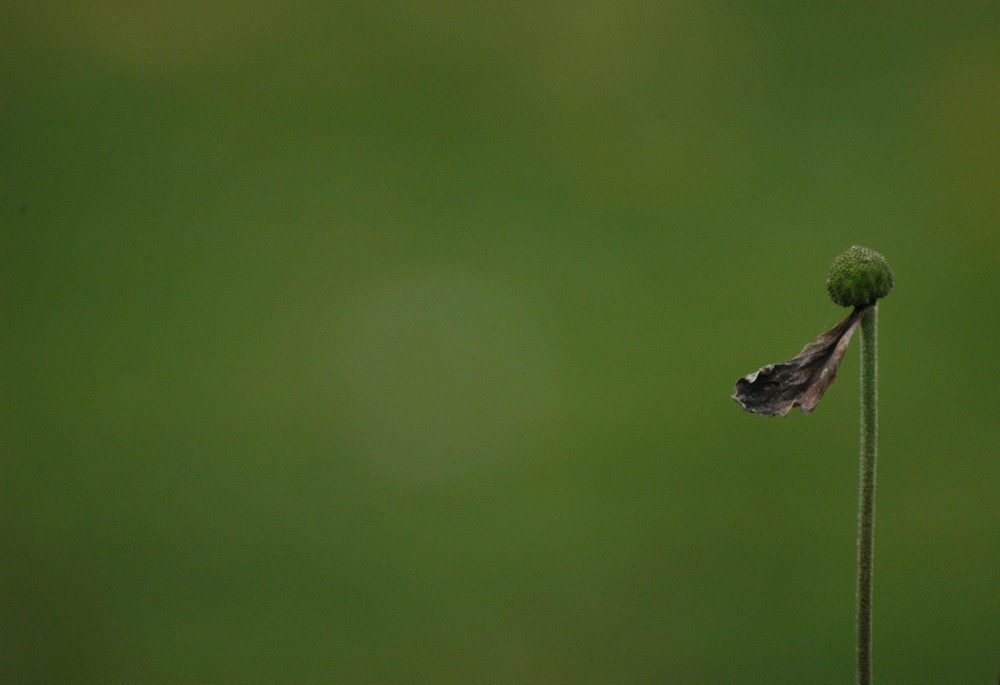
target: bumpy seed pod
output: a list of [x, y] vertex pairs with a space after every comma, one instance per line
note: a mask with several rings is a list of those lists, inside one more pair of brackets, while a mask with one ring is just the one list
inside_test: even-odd
[[826, 284], [831, 299], [838, 305], [860, 307], [870, 305], [889, 294], [894, 284], [894, 275], [883, 255], [866, 247], [855, 245], [836, 257], [832, 262]]

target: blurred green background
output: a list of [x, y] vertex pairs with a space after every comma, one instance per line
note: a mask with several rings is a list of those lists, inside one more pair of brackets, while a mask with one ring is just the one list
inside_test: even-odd
[[1000, 663], [1000, 323], [1000, 7], [995, 3], [512, 2], [59, 2], [9, 0], [0, 7], [3, 143], [0, 147], [2, 406], [0, 414], [0, 681], [10, 683], [843, 683], [853, 681], [858, 392], [856, 348], [814, 415], [767, 419], [744, 413], [730, 398], [737, 377], [791, 356], [846, 315], [824, 293], [828, 263], [854, 242], [882, 251], [896, 271], [896, 289], [880, 306], [880, 450], [875, 582], [875, 673], [884, 683], [992, 683]]

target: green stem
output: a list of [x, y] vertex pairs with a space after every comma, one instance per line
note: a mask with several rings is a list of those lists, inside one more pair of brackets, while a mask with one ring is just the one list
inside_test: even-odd
[[859, 685], [872, 685], [872, 588], [874, 533], [874, 512], [876, 481], [877, 429], [877, 355], [876, 351], [877, 329], [877, 305], [870, 305], [861, 319], [861, 371], [860, 375], [861, 397], [861, 440], [859, 506], [857, 614], [857, 668]]

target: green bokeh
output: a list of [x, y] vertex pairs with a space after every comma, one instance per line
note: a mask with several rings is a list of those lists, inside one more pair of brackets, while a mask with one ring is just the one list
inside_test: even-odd
[[643, 3], [538, 6], [528, 3], [212, 3], [11, 2], [1, 5], [0, 338], [3, 354], [0, 418], [0, 683], [840, 683], [852, 681], [858, 396], [856, 350], [813, 415], [766, 419], [743, 413], [729, 397], [736, 377], [790, 356], [844, 316], [823, 290], [830, 259], [856, 242], [886, 255], [897, 285], [880, 306], [880, 451], [875, 580], [875, 676], [888, 683], [992, 683], [1000, 658], [1000, 439], [996, 342], [1000, 337], [1000, 12], [994, 2], [861, 4]]

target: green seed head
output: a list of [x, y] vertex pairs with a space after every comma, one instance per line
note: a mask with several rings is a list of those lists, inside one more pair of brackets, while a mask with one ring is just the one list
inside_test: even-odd
[[886, 260], [882, 255], [866, 247], [855, 245], [836, 257], [831, 265], [826, 284], [828, 292], [835, 303], [842, 306], [866, 306], [887, 295], [892, 289], [894, 281], [893, 273]]

